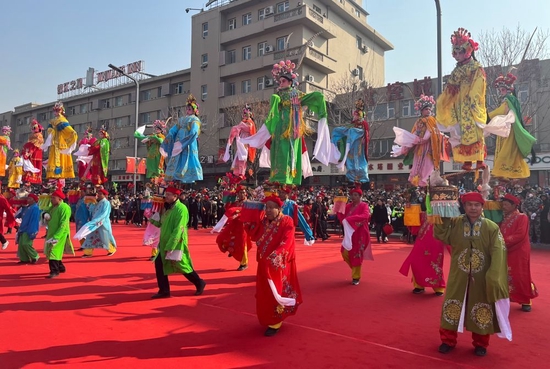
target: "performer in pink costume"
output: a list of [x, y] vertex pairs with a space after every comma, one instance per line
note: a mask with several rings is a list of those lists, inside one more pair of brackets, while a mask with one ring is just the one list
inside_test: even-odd
[[247, 168], [247, 159], [252, 163], [255, 161], [256, 149], [244, 144], [240, 142], [240, 139], [248, 137], [256, 133], [256, 126], [254, 120], [254, 116], [250, 106], [247, 104], [243, 110], [242, 121], [237, 125], [231, 128], [230, 135], [227, 144], [225, 153], [223, 158], [226, 163], [230, 159], [229, 150], [234, 140], [236, 144], [236, 150], [232, 164], [231, 169], [236, 176], [244, 176]]
[[426, 287], [431, 287], [438, 296], [444, 295], [445, 287], [445, 280], [443, 272], [444, 248], [444, 244], [433, 237], [433, 224], [428, 223], [425, 211], [421, 215], [422, 223], [412, 250], [399, 271], [405, 276], [408, 276], [409, 268], [412, 272], [412, 279], [414, 287], [412, 292], [415, 294], [423, 293]]

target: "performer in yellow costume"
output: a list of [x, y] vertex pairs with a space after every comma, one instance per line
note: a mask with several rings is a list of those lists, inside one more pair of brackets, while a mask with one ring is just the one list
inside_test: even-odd
[[466, 170], [472, 170], [472, 162], [477, 162], [476, 170], [485, 168], [484, 160], [486, 152], [483, 131], [482, 127], [486, 124], [487, 116], [485, 101], [486, 87], [486, 77], [483, 67], [475, 58], [474, 51], [478, 49], [478, 44], [471, 38], [471, 34], [465, 28], [460, 28], [451, 35], [451, 41], [453, 45], [453, 56], [458, 63], [448, 79], [445, 89], [437, 100], [437, 109], [436, 120], [442, 126], [441, 131], [450, 132], [450, 142], [453, 148], [453, 161], [465, 163], [462, 168]]
[[48, 150], [48, 158], [46, 170], [46, 179], [56, 179], [73, 178], [75, 177], [72, 157], [71, 154], [75, 149], [77, 144], [77, 134], [74, 129], [70, 126], [65, 114], [65, 110], [62, 103], [58, 102], [54, 107], [55, 118], [51, 120], [47, 130], [48, 136], [44, 145], [43, 150]]
[[503, 137], [497, 136], [495, 152], [494, 167], [492, 171], [492, 175], [498, 177], [517, 179], [530, 177], [530, 169], [524, 158], [531, 152], [533, 160], [535, 157], [532, 147], [536, 140], [524, 127], [523, 122], [520, 104], [515, 94], [513, 83], [514, 83], [517, 77], [510, 73], [505, 76], [501, 75], [494, 81], [494, 85], [498, 90], [500, 95], [503, 99], [502, 104], [496, 109], [488, 113], [490, 118], [501, 117], [512, 123], [512, 128], [508, 137]]
[[18, 149], [14, 149], [13, 157], [10, 162], [8, 170], [9, 174], [8, 183], [8, 188], [19, 188], [22, 182], [23, 168], [23, 161], [21, 157]]

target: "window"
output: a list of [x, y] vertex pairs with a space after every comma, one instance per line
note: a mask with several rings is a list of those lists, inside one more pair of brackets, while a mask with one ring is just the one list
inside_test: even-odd
[[152, 122], [151, 117], [151, 113], [149, 112], [145, 113], [141, 113], [141, 123], [148, 123]]
[[68, 109], [66, 111], [68, 115], [75, 115], [76, 113], [76, 107], [74, 106], [72, 107], [68, 107]]
[[115, 97], [114, 105], [117, 107], [122, 106], [123, 104], [123, 97], [121, 96], [117, 96], [119, 97]]
[[414, 104], [413, 100], [403, 100], [401, 101], [402, 109], [402, 117], [407, 117], [414, 116]]
[[227, 64], [231, 64], [236, 62], [236, 51], [234, 50], [229, 50], [231, 51], [227, 51], [227, 58], [226, 60]]
[[207, 85], [202, 85], [201, 88], [201, 97], [202, 101], [206, 100], [207, 98]]
[[247, 13], [242, 16], [242, 22], [243, 26], [248, 25], [252, 23], [252, 15], [251, 13]]
[[251, 59], [251, 46], [244, 46], [242, 50], [242, 60], [247, 60]]
[[374, 110], [371, 115], [371, 120], [374, 121], [384, 120], [387, 119], [388, 108], [386, 103], [381, 103], [383, 104], [378, 104]]
[[115, 139], [114, 143], [115, 149], [124, 148], [129, 146], [129, 141], [128, 137], [123, 137], [125, 138], [121, 138]]
[[264, 89], [265, 87], [265, 77], [261, 77], [257, 79], [257, 90], [259, 91]]
[[280, 37], [276, 39], [277, 51], [281, 51], [285, 49], [285, 45], [287, 37], [288, 36], [283, 36], [285, 37]]
[[208, 62], [208, 54], [206, 53], [207, 54], [202, 54], [201, 57], [201, 64], [207, 64]]
[[233, 30], [237, 28], [236, 25], [236, 18], [233, 18], [228, 20], [228, 28], [229, 30]]
[[258, 44], [258, 56], [262, 56], [265, 55], [266, 51], [267, 41], [266, 43], [265, 41]]
[[117, 118], [114, 119], [114, 123], [116, 127], [116, 128], [120, 128], [125, 126], [124, 121], [125, 119], [121, 117]]
[[357, 73], [357, 75], [360, 81], [361, 79], [361, 82], [364, 78], [363, 69], [361, 66], [357, 66], [358, 75]]
[[314, 11], [318, 13], [319, 14], [323, 13], [322, 12], [321, 8], [314, 4], [312, 6]]
[[288, 0], [283, 2], [279, 3], [276, 5], [277, 11], [277, 13], [285, 12], [285, 11], [289, 10], [290, 5]]
[[263, 8], [258, 11], [258, 20], [263, 20], [265, 17], [265, 8]]
[[244, 80], [242, 83], [242, 93], [250, 93], [251, 91], [251, 80]]
[[360, 36], [356, 36], [356, 46], [358, 49], [362, 49], [363, 44], [362, 39]]
[[236, 89], [235, 84], [236, 83], [232, 82], [228, 84], [228, 95], [231, 96], [235, 95], [236, 93]]
[[110, 108], [110, 100], [108, 99], [106, 99], [101, 101], [101, 107], [104, 109]]
[[182, 94], [184, 90], [183, 91], [184, 85], [183, 87], [183, 82], [182, 82], [172, 85], [173, 94]]
[[393, 101], [394, 102], [389, 102], [387, 105], [387, 118], [390, 119], [396, 118], [395, 117], [395, 102]]
[[208, 22], [206, 22], [202, 24], [202, 34], [203, 38], [207, 37], [208, 35]]
[[149, 90], [145, 90], [147, 91], [142, 91], [142, 97], [141, 95], [142, 100], [150, 100], [151, 98], [151, 91]]
[[355, 15], [359, 18], [360, 18], [360, 11], [357, 9], [353, 8], [353, 11]]
[[517, 96], [520, 103], [526, 103], [529, 99], [529, 88], [528, 84], [520, 84], [517, 90]]
[[80, 111], [81, 115], [83, 113], [87, 113], [88, 111], [88, 105], [87, 103], [85, 104], [81, 104], [80, 107]]

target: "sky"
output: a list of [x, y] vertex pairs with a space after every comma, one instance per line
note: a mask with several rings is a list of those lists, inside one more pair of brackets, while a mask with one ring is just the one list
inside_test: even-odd
[[[85, 1], [63, 0], [18, 0], [3, 2], [0, 16], [0, 113], [12, 110], [17, 106], [32, 102], [47, 103], [57, 100], [57, 85], [85, 76], [88, 67], [94, 67], [98, 71], [108, 70], [107, 64], [122, 65], [141, 60], [145, 61], [145, 72], [157, 75], [169, 73], [190, 67], [190, 39], [192, 11], [186, 13], [185, 8], [200, 8], [207, 0], [168, 0], [146, 1], [125, 0], [109, 1], [105, 0]], [[436, 13], [435, 0], [365, 0], [363, 5], [369, 13], [368, 23], [395, 46], [395, 50], [386, 53], [386, 83], [407, 82], [427, 76], [437, 77]], [[530, 32], [536, 27], [546, 30], [550, 27], [550, 0], [440, 0], [442, 11], [442, 51], [443, 73], [448, 75], [454, 66], [449, 38], [452, 32], [460, 27], [468, 28], [474, 39], [482, 31], [500, 30], [505, 26], [513, 29], [518, 25]]]

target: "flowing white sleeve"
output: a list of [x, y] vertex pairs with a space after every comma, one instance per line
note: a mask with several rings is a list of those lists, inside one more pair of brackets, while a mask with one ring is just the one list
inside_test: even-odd
[[313, 157], [323, 164], [328, 166], [330, 157], [331, 149], [330, 134], [326, 118], [324, 117], [318, 121], [317, 135], [317, 139], [315, 145], [313, 153]]
[[242, 144], [246, 145], [247, 143], [250, 147], [257, 148], [263, 148], [265, 144], [271, 136], [266, 126], [262, 124], [262, 127], [258, 130], [256, 134], [249, 136], [250, 137], [243, 138], [240, 140]]

